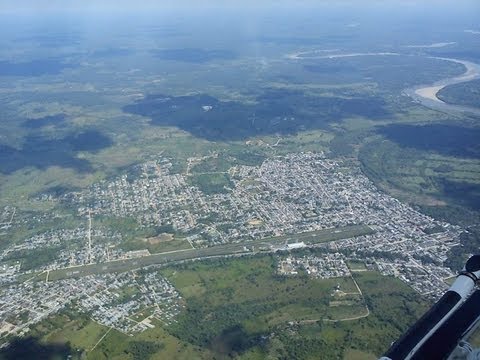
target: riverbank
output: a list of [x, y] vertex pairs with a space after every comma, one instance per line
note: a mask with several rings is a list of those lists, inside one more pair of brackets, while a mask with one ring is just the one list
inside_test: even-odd
[[458, 76], [450, 78], [440, 80], [436, 82], [430, 86], [418, 88], [414, 90], [414, 93], [420, 97], [426, 99], [444, 104], [446, 103], [437, 97], [438, 92], [447, 86], [451, 85], [465, 82], [480, 78], [480, 65], [472, 62], [457, 59], [447, 58], [432, 57], [432, 59], [435, 59], [453, 62], [462, 64], [466, 69], [464, 73]]

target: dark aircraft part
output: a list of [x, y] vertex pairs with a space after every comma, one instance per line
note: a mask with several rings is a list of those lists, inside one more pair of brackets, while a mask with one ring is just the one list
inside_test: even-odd
[[466, 272], [470, 273], [474, 273], [480, 271], [480, 255], [474, 255], [476, 256], [472, 256], [467, 262], [465, 268]]
[[[473, 292], [475, 285], [479, 282], [480, 274], [480, 255], [474, 255], [467, 262], [463, 270], [449, 289], [431, 309], [425, 314], [397, 341], [391, 347], [381, 360], [435, 359], [447, 358], [466, 334], [480, 319], [480, 290]], [[452, 338], [448, 341], [444, 340], [447, 336]], [[428, 351], [434, 351], [431, 355]]]
[[445, 321], [442, 325], [419, 349], [412, 358], [416, 360], [427, 359], [447, 359], [450, 354], [454, 351], [460, 340], [466, 336], [472, 327], [474, 327], [480, 318], [480, 290], [476, 290], [461, 306], [450, 318]]
[[437, 303], [398, 340], [396, 341], [385, 355], [385, 357], [394, 360], [405, 360], [410, 353], [420, 342], [462, 299], [460, 295], [453, 291], [447, 291]]

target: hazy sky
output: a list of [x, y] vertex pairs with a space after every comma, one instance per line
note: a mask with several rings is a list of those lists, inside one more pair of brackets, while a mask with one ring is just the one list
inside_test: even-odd
[[[92, 21], [97, 16], [115, 21], [125, 16], [134, 18], [138, 15], [167, 20], [174, 18], [193, 16], [199, 18], [213, 17], [213, 19], [230, 18], [245, 23], [261, 22], [263, 18], [274, 16], [286, 17], [301, 14], [314, 15], [320, 19], [334, 13], [338, 16], [344, 16], [347, 21], [364, 21], [371, 23], [377, 19], [384, 23], [390, 19], [397, 22], [417, 22], [423, 19], [444, 22], [443, 26], [448, 26], [448, 22], [457, 21], [468, 23], [467, 27], [477, 29], [477, 19], [480, 19], [480, 0], [319, 0], [0, 0], [0, 15], [8, 16], [9, 20], [15, 22], [15, 16], [26, 16], [32, 21], [48, 21], [44, 15], [53, 14], [55, 20], [65, 19], [57, 13], [68, 13], [69, 18], [80, 18], [88, 22]], [[52, 17], [47, 17], [50, 22]]]
[[0, 0], [0, 12], [14, 12], [19, 10], [33, 12], [40, 12], [58, 10], [62, 11], [67, 10], [103, 11], [124, 10], [149, 10], [154, 9], [158, 10], [181, 7], [185, 8], [218, 7], [283, 7], [290, 6], [294, 7], [307, 6], [317, 6], [318, 4], [337, 5], [341, 6], [350, 5], [354, 7], [369, 6], [418, 7], [424, 8], [425, 6], [446, 7], [461, 7], [480, 10], [480, 1], [476, 0], [459, 0], [455, 1], [447, 0]]

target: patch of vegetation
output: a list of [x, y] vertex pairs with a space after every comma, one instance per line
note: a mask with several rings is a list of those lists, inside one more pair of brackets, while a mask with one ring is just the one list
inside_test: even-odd
[[62, 124], [66, 119], [66, 118], [65, 114], [58, 114], [54, 115], [48, 115], [41, 118], [29, 119], [23, 123], [23, 126], [30, 129], [38, 129], [46, 126], [53, 125]]
[[344, 356], [344, 360], [373, 360], [377, 359], [374, 355], [369, 353], [353, 349], [350, 349], [345, 352]]
[[197, 174], [190, 177], [189, 180], [192, 185], [196, 186], [203, 192], [208, 195], [212, 194], [227, 193], [229, 188], [233, 188], [233, 184], [230, 180], [228, 174], [222, 173], [210, 173], [208, 174]]
[[238, 165], [258, 166], [267, 158], [264, 154], [260, 152], [233, 145], [223, 150], [224, 151], [216, 156], [211, 156], [194, 165], [190, 170], [191, 173], [227, 172], [232, 167]]
[[480, 212], [476, 212], [468, 209], [462, 206], [451, 204], [443, 206], [431, 206], [421, 205], [417, 206], [418, 210], [436, 219], [463, 226], [470, 226], [471, 224], [480, 223]]
[[445, 228], [443, 226], [439, 225], [434, 225], [434, 226], [423, 229], [423, 230], [425, 233], [430, 235], [433, 234], [445, 232]]
[[127, 242], [121, 246], [125, 250], [137, 250], [146, 249], [152, 254], [185, 249], [189, 249], [192, 247], [187, 240], [180, 238], [176, 238], [169, 241], [156, 241], [157, 237], [149, 237], [151, 238], [139, 239]]
[[110, 138], [98, 131], [91, 130], [74, 135], [70, 135], [60, 139], [49, 139], [36, 135], [27, 136], [21, 149], [19, 149], [9, 146], [0, 144], [0, 173], [9, 174], [26, 167], [33, 167], [41, 169], [45, 169], [52, 166], [71, 168], [81, 172], [91, 170], [91, 165], [87, 160], [76, 157], [77, 153], [85, 151], [90, 152], [96, 152], [113, 144]]
[[[66, 345], [76, 350], [71, 352], [83, 359], [109, 359], [113, 357], [119, 359], [132, 359], [136, 356], [140, 359], [146, 358], [173, 359], [211, 359], [211, 356], [206, 357], [201, 349], [196, 348], [173, 337], [163, 330], [159, 321], [153, 320], [155, 327], [133, 337], [121, 333], [99, 324], [90, 319], [85, 315], [67, 310], [48, 318], [33, 326], [31, 332], [34, 337], [40, 339], [42, 343], [50, 345]], [[105, 335], [101, 343], [97, 342]]]
[[220, 155], [216, 157], [210, 157], [201, 161], [201, 162], [191, 167], [191, 173], [201, 173], [222, 172], [226, 172], [234, 163], [234, 159], [227, 157], [223, 155]]
[[[140, 223], [134, 217], [111, 217], [98, 215], [94, 220], [96, 224], [121, 234], [124, 241], [126, 241], [121, 245], [127, 249], [129, 246], [128, 244], [138, 240], [156, 236], [159, 234], [167, 232], [174, 232], [173, 226], [167, 224], [162, 226], [154, 227], [142, 227]], [[132, 248], [128, 250], [134, 250]]]
[[422, 300], [420, 296], [405, 284], [391, 277], [384, 277], [374, 272], [364, 272], [355, 274], [355, 278], [361, 289], [370, 310], [370, 316], [353, 321], [330, 323], [320, 323], [303, 325], [298, 328], [297, 333], [282, 333], [277, 337], [283, 344], [283, 352], [286, 354], [285, 358], [309, 359], [316, 358], [343, 358], [352, 354], [352, 350], [366, 357], [377, 358], [388, 349], [392, 341], [398, 338], [427, 308], [427, 303]]
[[347, 264], [350, 269], [350, 270], [355, 271], [363, 271], [367, 270], [367, 269], [364, 262], [358, 261], [348, 261], [348, 263]]
[[108, 328], [91, 320], [85, 315], [64, 310], [60, 313], [52, 316], [33, 326], [31, 332], [33, 336], [41, 338], [43, 342], [57, 344], [68, 344], [71, 348], [90, 350], [108, 330]]
[[[464, 67], [460, 64], [430, 58], [423, 56], [401, 56], [365, 56], [349, 57], [326, 59], [310, 59], [309, 64], [305, 65], [305, 70], [311, 73], [315, 80], [322, 83], [329, 82], [342, 83], [363, 82], [367, 79], [381, 89], [390, 92], [397, 92], [409, 87], [424, 83], [428, 84], [446, 77], [459, 75], [464, 72]], [[319, 54], [311, 54], [315, 57]]]
[[476, 182], [475, 183], [464, 181], [446, 179], [442, 179], [438, 182], [440, 182], [443, 192], [447, 197], [451, 199], [455, 199], [459, 204], [476, 211], [480, 211], [480, 183]]
[[109, 331], [94, 351], [90, 351], [108, 329], [91, 321], [88, 317], [67, 311], [43, 321], [35, 326], [32, 333], [46, 343], [69, 344], [75, 349], [88, 350], [87, 359], [169, 358], [188, 359], [236, 358], [245, 359], [282, 358], [286, 359], [341, 358], [347, 354], [360, 353], [377, 357], [387, 349], [391, 342], [418, 318], [428, 305], [421, 297], [405, 284], [391, 277], [385, 277], [375, 272], [363, 271], [354, 275], [370, 311], [369, 316], [355, 320], [335, 323], [317, 322], [289, 325], [300, 320], [322, 319], [331, 315], [340, 318], [365, 314], [365, 307], [349, 306], [344, 301], [342, 306], [330, 307], [332, 290], [338, 285], [346, 292], [354, 292], [356, 287], [350, 278], [341, 278], [321, 280], [308, 278], [304, 276], [284, 277], [276, 275], [276, 257], [263, 255], [254, 257], [235, 259], [218, 259], [171, 266], [160, 271], [178, 288], [186, 302], [186, 309], [177, 317], [178, 321], [167, 326], [153, 319], [154, 328], [131, 337], [114, 330]]
[[[448, 156], [429, 152], [428, 149], [442, 146], [430, 138], [435, 136], [425, 133], [417, 137], [409, 132], [414, 132], [415, 127], [411, 127], [402, 137], [398, 134], [393, 137], [401, 137], [404, 144], [418, 144], [419, 150], [412, 145], [404, 147], [383, 138], [370, 139], [360, 148], [359, 157], [363, 172], [382, 189], [402, 199], [419, 206], [420, 210], [426, 212], [433, 217], [455, 223], [471, 224], [477, 222], [479, 217], [480, 181], [480, 162], [475, 158], [463, 158], [458, 155], [452, 155], [468, 152], [472, 154], [478, 146], [470, 139], [470, 147], [466, 140], [465, 149], [471, 150], [460, 150], [463, 145], [458, 145], [458, 149], [453, 151], [454, 143], [446, 144], [443, 152], [453, 154]], [[448, 137], [448, 131], [443, 129], [439, 138]], [[422, 137], [426, 138], [424, 145], [420, 145]], [[411, 135], [414, 139], [403, 139]], [[461, 142], [460, 138], [456, 141]]]
[[378, 132], [387, 138], [403, 147], [417, 149], [422, 151], [433, 152], [443, 155], [470, 158], [480, 158], [480, 144], [478, 140], [480, 137], [480, 128], [470, 128], [461, 126], [440, 124], [416, 125], [390, 124], [390, 125], [378, 128]]
[[32, 250], [22, 250], [11, 253], [4, 258], [6, 261], [13, 260], [21, 262], [21, 269], [24, 271], [32, 270], [44, 265], [49, 264], [56, 260], [59, 253], [64, 247], [60, 246], [56, 246], [54, 247], [47, 247], [39, 248]]
[[229, 153], [234, 156], [238, 165], [256, 166], [260, 166], [266, 158], [266, 155], [258, 151], [239, 148], [241, 149], [231, 149]]
[[[175, 336], [200, 346], [209, 346], [224, 332], [241, 325], [252, 336], [257, 336], [268, 330], [274, 324], [278, 324], [277, 318], [283, 322], [311, 317], [321, 317], [328, 304], [328, 297], [336, 282], [332, 281], [320, 282], [303, 277], [295, 278], [278, 277], [275, 273], [275, 265], [271, 257], [259, 257], [259, 258], [236, 260], [215, 260], [187, 266], [178, 266], [175, 274], [166, 271], [166, 274], [187, 300], [187, 310], [178, 318], [178, 323], [169, 328]], [[288, 312], [282, 311], [282, 307], [288, 307]]]
[[133, 360], [150, 359], [151, 355], [155, 354], [160, 350], [165, 347], [163, 343], [148, 341], [130, 341], [128, 345], [126, 352], [127, 354], [132, 355]]
[[448, 86], [442, 89], [437, 93], [437, 97], [443, 101], [449, 103], [469, 106], [476, 107], [480, 106], [480, 80], [474, 80], [467, 82]]
[[375, 119], [385, 117], [388, 113], [383, 99], [375, 97], [361, 97], [349, 98], [326, 96], [314, 96], [298, 90], [278, 89], [268, 89], [256, 98], [256, 104], [252, 105], [234, 101], [222, 101], [207, 95], [180, 96], [176, 97], [164, 95], [151, 95], [123, 108], [124, 112], [149, 117], [154, 125], [169, 126], [175, 126], [190, 133], [196, 137], [214, 141], [223, 140], [241, 140], [254, 136], [277, 134], [294, 134], [300, 131], [325, 128], [330, 122], [353, 116], [361, 116]]

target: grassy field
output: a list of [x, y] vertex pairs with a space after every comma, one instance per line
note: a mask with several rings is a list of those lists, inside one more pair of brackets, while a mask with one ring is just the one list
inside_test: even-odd
[[354, 272], [357, 271], [366, 271], [367, 269], [364, 262], [358, 261], [348, 261], [347, 266], [348, 264], [349, 269]]
[[188, 241], [184, 238], [174, 238], [166, 240], [162, 240], [157, 237], [152, 238], [140, 239], [133, 240], [128, 243], [128, 249], [135, 250], [146, 249], [152, 254], [189, 249], [193, 248]]
[[62, 313], [52, 316], [33, 326], [31, 331], [31, 335], [39, 339], [41, 343], [56, 344], [67, 344], [73, 349], [80, 349], [83, 351], [88, 351], [95, 346], [95, 345], [109, 329], [89, 319], [87, 316], [66, 311]]
[[358, 350], [352, 349], [350, 349], [345, 352], [344, 359], [347, 360], [374, 360], [378, 358], [372, 354], [366, 353]]
[[[68, 344], [78, 357], [84, 359], [139, 359], [143, 358], [158, 359], [211, 359], [212, 357], [208, 350], [204, 350], [181, 341], [171, 335], [161, 327], [161, 323], [153, 321], [155, 328], [132, 337], [106, 327], [76, 314], [62, 314], [50, 318], [35, 326], [31, 332], [43, 343], [50, 344]], [[149, 348], [158, 349], [141, 358], [135, 348], [137, 344], [153, 345]]]
[[228, 175], [224, 173], [204, 173], [200, 174], [197, 174], [189, 178], [191, 185], [197, 186], [202, 192], [206, 194], [211, 194], [226, 193], [229, 191], [226, 189], [233, 187]]
[[[361, 288], [370, 311], [370, 316], [357, 320], [324, 324], [308, 324], [299, 328], [297, 337], [291, 340], [295, 343], [310, 343], [311, 348], [318, 348], [317, 358], [371, 359], [378, 358], [388, 347], [390, 343], [394, 340], [425, 311], [428, 305], [421, 297], [405, 284], [391, 277], [384, 277], [375, 272], [363, 272], [355, 275], [356, 280]], [[315, 358], [314, 352], [307, 353], [303, 358]]]
[[73, 320], [68, 322], [60, 329], [49, 334], [45, 339], [47, 342], [60, 343], [70, 342], [73, 347], [89, 350], [92, 349], [108, 330], [108, 328], [93, 321], [85, 322], [84, 326], [77, 321]]

